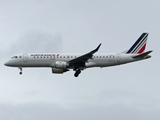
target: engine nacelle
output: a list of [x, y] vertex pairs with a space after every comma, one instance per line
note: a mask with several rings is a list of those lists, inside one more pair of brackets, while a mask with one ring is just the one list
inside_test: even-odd
[[69, 66], [68, 63], [61, 61], [56, 61], [54, 65], [55, 68], [60, 69], [65, 69]]
[[63, 74], [65, 72], [70, 71], [67, 69], [58, 69], [52, 68], [52, 73], [57, 74]]

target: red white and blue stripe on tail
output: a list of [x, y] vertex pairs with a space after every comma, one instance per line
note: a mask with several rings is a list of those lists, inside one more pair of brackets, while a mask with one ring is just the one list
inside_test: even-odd
[[148, 33], [143, 33], [133, 45], [126, 53], [127, 54], [139, 54], [143, 53], [146, 47], [147, 37], [148, 39]]

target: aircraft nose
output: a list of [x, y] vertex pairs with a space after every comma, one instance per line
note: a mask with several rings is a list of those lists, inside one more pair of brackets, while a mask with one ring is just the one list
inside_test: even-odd
[[9, 61], [3, 64], [6, 66], [7, 66], [11, 65], [9, 63]]

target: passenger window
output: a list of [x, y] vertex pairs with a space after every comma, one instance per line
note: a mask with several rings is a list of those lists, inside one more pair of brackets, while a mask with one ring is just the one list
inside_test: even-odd
[[13, 56], [12, 59], [15, 58], [19, 58], [17, 56]]

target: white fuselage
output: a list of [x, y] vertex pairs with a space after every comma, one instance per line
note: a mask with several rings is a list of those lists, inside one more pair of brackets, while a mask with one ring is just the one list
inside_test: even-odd
[[[56, 60], [57, 61], [67, 62], [80, 56], [82, 54], [58, 54], [46, 53], [39, 54], [41, 53], [36, 54], [34, 53], [32, 54], [28, 54], [18, 55], [11, 58], [12, 59], [4, 64], [7, 64], [8, 66], [15, 67], [49, 67], [54, 68]], [[99, 54], [94, 54], [92, 58], [93, 59], [89, 59], [85, 64], [85, 67], [82, 68], [86, 69], [84, 68], [95, 67], [105, 67], [117, 65], [123, 64], [135, 61], [142, 60], [140, 59], [134, 59], [133, 57], [138, 54], [132, 54], [114, 53], [103, 53]], [[69, 68], [67, 69], [71, 69], [73, 68]]]

